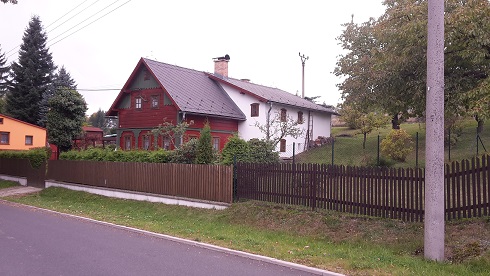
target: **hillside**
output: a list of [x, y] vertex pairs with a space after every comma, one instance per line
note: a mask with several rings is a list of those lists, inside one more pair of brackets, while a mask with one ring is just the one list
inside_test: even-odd
[[[362, 148], [363, 137], [358, 130], [353, 130], [346, 127], [332, 127], [332, 134], [335, 138], [334, 149], [334, 164], [340, 165], [361, 166], [374, 166], [377, 164], [378, 134], [381, 142], [391, 130], [391, 123], [384, 128], [374, 131], [367, 136], [366, 149]], [[445, 161], [459, 161], [463, 159], [469, 159], [477, 155], [476, 131], [477, 123], [472, 118], [459, 123], [460, 132], [456, 143], [450, 148], [445, 144]], [[421, 167], [425, 165], [425, 123], [403, 123], [400, 128], [407, 131], [413, 139], [412, 150], [405, 162], [397, 162], [390, 159], [380, 153], [380, 164], [394, 167], [416, 167], [417, 152], [416, 148], [417, 144], [416, 137], [418, 132], [418, 166]], [[296, 156], [295, 160], [299, 163], [315, 163], [332, 164], [332, 145], [324, 145], [300, 154]], [[487, 122], [480, 137], [481, 141], [478, 145], [478, 155], [485, 154], [485, 149], [490, 152], [490, 122]], [[451, 136], [455, 135], [455, 130]]]

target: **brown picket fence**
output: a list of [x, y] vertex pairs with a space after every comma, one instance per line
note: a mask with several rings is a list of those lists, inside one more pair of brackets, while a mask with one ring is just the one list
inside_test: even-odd
[[86, 161], [53, 160], [48, 163], [48, 173], [46, 179], [92, 186], [109, 188], [148, 193], [228, 203], [232, 203], [232, 189], [233, 171], [231, 166], [190, 164], [152, 163], [108, 162]]
[[[407, 221], [423, 221], [424, 215], [424, 170], [419, 168], [389, 168], [336, 166], [321, 164], [293, 164], [289, 163], [271, 164], [258, 164], [238, 163], [236, 167], [236, 199], [249, 199], [279, 203], [308, 206], [314, 209], [319, 208], [372, 216], [399, 219]], [[445, 208], [446, 220], [479, 216], [487, 216], [490, 212], [490, 192], [489, 185], [490, 175], [489, 156], [475, 158], [471, 161], [454, 162], [445, 167]]]

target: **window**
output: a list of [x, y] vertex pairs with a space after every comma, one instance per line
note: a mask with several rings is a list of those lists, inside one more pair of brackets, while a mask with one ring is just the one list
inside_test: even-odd
[[131, 150], [131, 136], [125, 136], [124, 139], [124, 149], [127, 150]]
[[287, 110], [283, 108], [284, 109], [281, 109], [280, 121], [282, 122], [286, 122], [287, 114]]
[[0, 132], [0, 144], [3, 144], [8, 145], [9, 143], [9, 134], [11, 133], [7, 132]]
[[26, 135], [25, 138], [25, 145], [33, 145], [33, 136]]
[[297, 122], [298, 124], [302, 124], [304, 122], [303, 119], [303, 112], [299, 111], [298, 113], [298, 117]]
[[159, 97], [158, 95], [155, 95], [151, 96], [151, 107], [154, 108], [158, 108], [159, 104]]
[[189, 135], [188, 141], [195, 139], [197, 140], [199, 138], [195, 135]]
[[137, 109], [141, 109], [142, 107], [142, 98], [139, 97], [135, 99], [135, 108]]
[[286, 152], [286, 141], [285, 139], [281, 139], [280, 142], [280, 152]]
[[143, 138], [143, 149], [145, 150], [149, 150], [150, 146], [150, 137], [149, 135], [145, 135], [141, 138]]
[[0, 118], [0, 124], [3, 124], [3, 118]]
[[220, 139], [219, 137], [213, 137], [212, 143], [213, 147], [213, 148], [215, 151], [219, 151]]
[[258, 117], [259, 115], [259, 103], [252, 103], [251, 106], [251, 117]]
[[170, 148], [170, 139], [169, 137], [165, 137], [163, 141], [163, 147], [165, 150], [169, 150]]

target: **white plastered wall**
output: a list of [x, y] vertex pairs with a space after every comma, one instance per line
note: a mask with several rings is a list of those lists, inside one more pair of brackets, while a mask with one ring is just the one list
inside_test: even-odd
[[[231, 98], [246, 116], [246, 121], [240, 121], [238, 127], [239, 137], [247, 141], [253, 138], [263, 139], [266, 135], [260, 131], [256, 124], [265, 125], [267, 121], [267, 115], [271, 107], [271, 103], [261, 102], [256, 98], [241, 92], [232, 86], [222, 85], [223, 88]], [[295, 143], [295, 155], [303, 151], [305, 147], [305, 141], [308, 125], [308, 110], [280, 104], [276, 103], [272, 103], [272, 108], [270, 112], [271, 120], [284, 107], [287, 111], [287, 115], [296, 120], [298, 116], [299, 111], [303, 111], [303, 124], [299, 125], [303, 130], [303, 135], [297, 138], [290, 137], [286, 137], [286, 152], [280, 152], [280, 157], [291, 157], [293, 154], [293, 143]], [[310, 111], [310, 113], [313, 120], [313, 134], [310, 140], [314, 140], [319, 136], [330, 137], [331, 120], [331, 115], [327, 113]], [[258, 103], [259, 105], [259, 117], [251, 117], [251, 104]], [[279, 143], [276, 150], [279, 151]]]

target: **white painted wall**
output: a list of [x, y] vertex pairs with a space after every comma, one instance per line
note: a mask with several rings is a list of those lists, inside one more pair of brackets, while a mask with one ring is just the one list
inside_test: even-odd
[[[222, 84], [223, 88], [246, 116], [246, 121], [240, 121], [238, 127], [239, 137], [247, 141], [253, 138], [257, 138], [261, 139], [265, 137], [258, 127], [255, 126], [257, 121], [260, 125], [265, 125], [267, 121], [267, 114], [270, 108], [270, 103], [261, 102], [256, 98], [247, 94], [240, 93], [240, 91], [233, 87]], [[303, 111], [303, 119], [304, 123], [299, 126], [303, 129], [303, 135], [295, 139], [292, 137], [286, 137], [286, 152], [280, 152], [280, 157], [291, 157], [293, 154], [293, 143], [295, 143], [295, 153], [298, 154], [304, 150], [305, 141], [308, 125], [308, 110], [280, 104], [274, 102], [270, 113], [271, 119], [284, 107], [287, 111], [287, 115], [296, 120], [299, 111]], [[313, 118], [313, 136], [309, 139], [314, 140], [319, 136], [330, 137], [331, 120], [331, 115], [327, 113], [310, 111]], [[251, 103], [259, 103], [259, 117], [251, 117]], [[275, 150], [279, 151], [279, 144]]]

